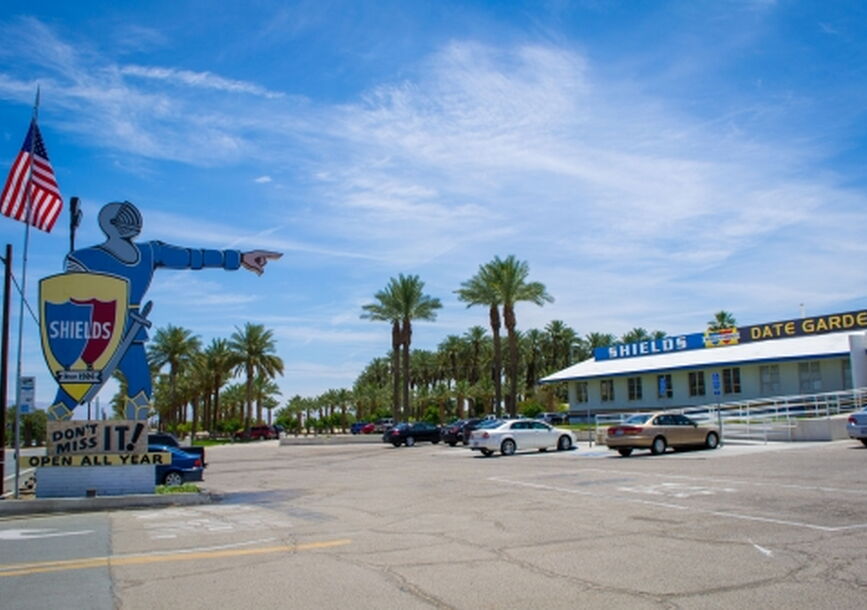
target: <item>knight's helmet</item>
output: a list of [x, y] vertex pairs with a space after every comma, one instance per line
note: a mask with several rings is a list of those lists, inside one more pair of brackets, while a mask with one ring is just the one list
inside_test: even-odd
[[127, 201], [122, 202], [114, 202], [106, 204], [101, 210], [98, 218], [99, 226], [109, 239], [116, 237], [126, 240], [130, 240], [140, 234], [142, 227], [142, 217], [135, 205]]

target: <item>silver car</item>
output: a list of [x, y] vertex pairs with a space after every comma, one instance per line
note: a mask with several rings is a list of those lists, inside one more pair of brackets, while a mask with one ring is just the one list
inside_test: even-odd
[[860, 440], [867, 447], [867, 407], [866, 407], [849, 415], [847, 426], [847, 431], [850, 438]]
[[470, 450], [479, 451], [485, 456], [490, 456], [496, 451], [500, 451], [504, 455], [511, 455], [521, 449], [535, 449], [546, 452], [548, 448], [555, 448], [559, 451], [565, 451], [573, 448], [575, 441], [574, 436], [570, 430], [556, 428], [538, 420], [520, 419], [494, 422], [478, 428], [471, 432], [469, 445]]

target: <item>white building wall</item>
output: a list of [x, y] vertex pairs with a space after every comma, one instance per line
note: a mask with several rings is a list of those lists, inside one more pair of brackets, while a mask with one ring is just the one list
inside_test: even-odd
[[[658, 398], [657, 372], [635, 375], [587, 379], [588, 389], [588, 403], [577, 403], [576, 381], [568, 381], [570, 410], [580, 413], [586, 412], [588, 408], [593, 412], [614, 410], [618, 411], [667, 409], [753, 399], [765, 397], [762, 392], [760, 372], [760, 366], [777, 364], [779, 368], [780, 390], [772, 395], [780, 396], [800, 394], [799, 362], [811, 362], [811, 360], [783, 361], [699, 369], [664, 371], [672, 376], [673, 396], [669, 398]], [[846, 389], [843, 378], [844, 359], [836, 357], [814, 359], [819, 361], [822, 387], [816, 392], [832, 392]], [[724, 393], [723, 368], [740, 368], [741, 393]], [[689, 371], [704, 371], [705, 396], [689, 396]], [[629, 401], [628, 396], [628, 378], [634, 376], [642, 377], [642, 399]], [[601, 398], [601, 383], [602, 379], [613, 379], [615, 400], [602, 403]], [[712, 373], [719, 373], [721, 389], [719, 397], [713, 394]], [[865, 370], [864, 383], [856, 383], [855, 387], [867, 386], [867, 356], [862, 364]], [[857, 368], [853, 362], [853, 371]]]

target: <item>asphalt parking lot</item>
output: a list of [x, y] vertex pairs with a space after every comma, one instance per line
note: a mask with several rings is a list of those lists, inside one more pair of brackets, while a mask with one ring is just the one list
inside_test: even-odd
[[[0, 597], [13, 608], [29, 607], [20, 596], [26, 591], [50, 591], [64, 581], [90, 579], [97, 591], [108, 591], [102, 606], [123, 608], [194, 607], [223, 604], [266, 607], [381, 608], [391, 604], [409, 608], [715, 608], [749, 604], [761, 607], [862, 608], [867, 587], [867, 487], [862, 478], [867, 449], [851, 441], [813, 444], [729, 445], [717, 450], [623, 457], [583, 442], [577, 451], [536, 453], [486, 458], [462, 448], [423, 444], [410, 448], [378, 444], [295, 446], [270, 441], [209, 449], [205, 487], [221, 496], [221, 501], [207, 505], [0, 520]], [[34, 552], [34, 541], [12, 539], [8, 532], [28, 528], [55, 532], [57, 549]], [[106, 539], [80, 558], [70, 549], [76, 537], [62, 535], [71, 527]]]

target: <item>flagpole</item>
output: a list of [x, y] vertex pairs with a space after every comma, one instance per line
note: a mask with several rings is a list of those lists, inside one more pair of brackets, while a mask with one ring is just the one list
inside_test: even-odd
[[22, 273], [20, 291], [19, 319], [16, 374], [16, 399], [15, 436], [15, 483], [14, 496], [17, 500], [20, 496], [20, 439], [21, 417], [21, 388], [24, 312], [26, 293], [26, 278], [30, 232], [30, 225], [32, 221], [32, 194], [33, 158], [36, 136], [33, 126], [37, 124], [40, 95], [40, 90], [38, 85], [37, 89], [32, 118], [27, 182], [26, 187], [26, 211], [25, 234], [22, 263]]

